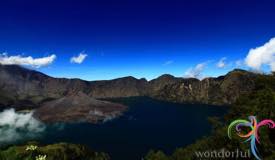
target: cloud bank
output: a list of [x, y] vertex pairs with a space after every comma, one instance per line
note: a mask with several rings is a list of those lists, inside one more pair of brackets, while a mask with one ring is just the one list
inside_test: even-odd
[[70, 62], [73, 63], [81, 64], [85, 59], [88, 55], [84, 53], [80, 53], [79, 55], [75, 57], [76, 56], [72, 57], [71, 56]]
[[22, 140], [24, 140], [37, 137], [38, 136], [45, 130], [45, 125], [39, 121], [34, 118], [33, 117], [33, 112], [27, 113], [19, 113], [14, 111], [16, 110], [12, 109], [8, 109], [0, 113], [0, 146], [3, 145], [16, 142]]
[[265, 65], [269, 66], [269, 67], [271, 71], [275, 71], [275, 38], [271, 38], [270, 41], [261, 46], [251, 49], [245, 59], [245, 62], [248, 67], [250, 67], [255, 70], [260, 71], [261, 71], [263, 66]]
[[218, 68], [224, 68], [226, 66], [226, 62], [224, 61], [228, 58], [224, 57], [220, 59], [216, 65]]
[[22, 65], [35, 67], [40, 68], [38, 67], [46, 66], [52, 63], [56, 59], [56, 55], [54, 55], [54, 54], [47, 57], [38, 58], [34, 58], [30, 56], [26, 57], [24, 57], [20, 55], [12, 56], [8, 56], [7, 52], [2, 54], [0, 54], [0, 64], [5, 65]]
[[204, 63], [200, 63], [195, 66], [196, 67], [190, 68], [185, 72], [185, 77], [192, 78], [196, 78], [201, 79], [203, 78], [202, 73], [204, 70], [207, 64], [205, 61]]

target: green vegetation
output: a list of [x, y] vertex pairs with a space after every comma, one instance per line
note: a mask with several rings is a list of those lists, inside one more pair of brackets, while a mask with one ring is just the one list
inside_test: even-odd
[[[244, 152], [248, 151], [250, 143], [241, 143], [245, 139], [240, 139], [234, 136], [232, 141], [227, 136], [227, 127], [233, 120], [238, 119], [247, 119], [248, 116], [255, 115], [259, 121], [265, 119], [270, 119], [275, 120], [275, 74], [272, 75], [259, 75], [256, 81], [256, 88], [250, 93], [243, 94], [237, 101], [230, 109], [229, 113], [222, 118], [224, 119], [210, 118], [213, 128], [211, 135], [203, 138], [192, 144], [186, 147], [176, 149], [172, 155], [167, 155], [161, 151], [151, 151], [145, 156], [144, 160], [194, 160], [199, 159], [196, 154], [198, 152], [203, 152], [223, 149], [230, 151], [234, 151], [237, 149]], [[275, 160], [275, 130], [268, 129], [267, 127], [262, 127], [260, 130], [260, 134], [261, 144], [257, 145], [261, 157], [264, 157], [265, 160]], [[230, 159], [237, 159], [235, 158], [227, 158]]]
[[81, 145], [62, 143], [55, 144], [44, 146], [40, 146], [36, 143], [32, 143], [30, 144], [19, 146], [14, 146], [10, 147], [5, 150], [0, 151], [0, 160], [108, 160], [110, 159], [108, 155], [104, 153], [102, 153], [94, 152]]

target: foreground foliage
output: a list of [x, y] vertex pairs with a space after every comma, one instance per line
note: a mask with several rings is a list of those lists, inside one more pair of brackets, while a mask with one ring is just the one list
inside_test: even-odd
[[39, 146], [36, 144], [31, 144], [19, 146], [14, 146], [10, 147], [5, 150], [0, 151], [0, 160], [108, 160], [110, 159], [108, 155], [104, 153], [102, 153], [94, 152], [81, 145], [72, 144], [64, 143], [57, 143], [59, 144], [55, 144], [44, 146]]

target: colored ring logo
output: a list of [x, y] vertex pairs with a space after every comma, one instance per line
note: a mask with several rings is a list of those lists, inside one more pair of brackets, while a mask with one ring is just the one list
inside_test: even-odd
[[[273, 128], [275, 128], [275, 122], [269, 119], [262, 120], [262, 121], [258, 123], [256, 117], [254, 116], [250, 116], [248, 117], [249, 121], [244, 119], [239, 119], [234, 121], [229, 125], [228, 130], [228, 136], [231, 140], [232, 139], [232, 135], [231, 133], [234, 126], [236, 126], [235, 129], [238, 132], [236, 133], [239, 137], [247, 139], [244, 141], [246, 142], [250, 142], [250, 149], [252, 153], [256, 159], [261, 160], [261, 159], [259, 156], [259, 151], [258, 151], [256, 143], [260, 144], [259, 129], [261, 126], [265, 126], [265, 125], [272, 129]], [[249, 132], [245, 134], [241, 133], [242, 130], [241, 129], [242, 127], [246, 127], [250, 128], [250, 130]]]

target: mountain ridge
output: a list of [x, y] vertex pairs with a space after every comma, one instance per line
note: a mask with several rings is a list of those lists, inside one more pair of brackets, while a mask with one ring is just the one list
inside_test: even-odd
[[200, 80], [193, 78], [174, 77], [174, 76], [167, 74], [162, 75], [152, 80], [148, 81], [144, 78], [138, 79], [134, 77], [130, 76], [109, 80], [88, 81], [79, 79], [55, 78], [47, 75], [43, 73], [15, 65], [0, 65], [0, 106], [6, 106], [8, 105], [17, 107], [23, 104], [30, 107], [35, 107], [48, 100], [58, 99], [70, 94], [75, 93], [82, 92], [90, 97], [98, 99], [103, 98], [134, 97], [132, 96], [146, 96], [157, 99], [174, 102], [185, 103], [198, 103], [220, 105], [225, 105], [232, 104], [240, 94], [253, 90], [254, 85], [254, 81], [258, 74], [239, 69], [236, 69], [223, 76], [220, 76], [216, 78], [211, 77]]

